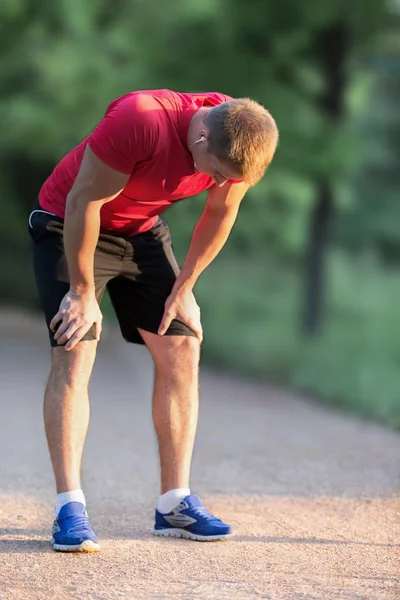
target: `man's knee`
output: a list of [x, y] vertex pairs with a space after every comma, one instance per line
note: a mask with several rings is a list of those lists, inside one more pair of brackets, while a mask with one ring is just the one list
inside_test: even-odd
[[82, 341], [75, 346], [72, 350], [66, 351], [64, 347], [52, 347], [52, 354], [51, 378], [61, 383], [73, 386], [78, 385], [87, 385], [89, 381], [95, 358], [97, 346], [97, 341]]
[[171, 373], [178, 371], [183, 372], [197, 371], [200, 358], [200, 342], [196, 337], [188, 336], [163, 336], [162, 341], [158, 350], [154, 357], [155, 362], [158, 369]]

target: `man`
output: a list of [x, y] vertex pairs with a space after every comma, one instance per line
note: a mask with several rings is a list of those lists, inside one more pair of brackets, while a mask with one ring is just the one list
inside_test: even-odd
[[[193, 294], [193, 288], [200, 275], [225, 244], [236, 218], [241, 200], [250, 186], [257, 184], [273, 157], [279, 139], [275, 121], [266, 109], [250, 99], [235, 99], [219, 93], [187, 94], [164, 90], [131, 92], [111, 103], [95, 129], [59, 162], [40, 190], [39, 201], [29, 219], [36, 282], [48, 327], [52, 350], [51, 371], [44, 398], [45, 429], [57, 488], [56, 509], [52, 542], [54, 550], [64, 551], [96, 551], [101, 548], [89, 522], [80, 479], [81, 460], [89, 419], [88, 386], [101, 329], [102, 316], [98, 305], [107, 287], [124, 338], [129, 342], [146, 344], [155, 363], [153, 419], [158, 438], [161, 473], [161, 493], [155, 513], [154, 534], [204, 541], [227, 538], [231, 532], [230, 526], [209, 514], [196, 496], [190, 493], [189, 479], [198, 412], [198, 369], [202, 331], [199, 308]], [[168, 225], [158, 216], [174, 202], [197, 194], [208, 189], [205, 209], [195, 228], [186, 259], [180, 271], [173, 255]]]

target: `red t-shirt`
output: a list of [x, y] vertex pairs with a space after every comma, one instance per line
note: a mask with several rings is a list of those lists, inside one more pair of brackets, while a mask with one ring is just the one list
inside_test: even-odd
[[174, 202], [198, 194], [214, 185], [214, 180], [205, 174], [195, 172], [192, 156], [187, 146], [187, 135], [191, 119], [200, 107], [218, 105], [232, 98], [216, 92], [195, 94], [174, 92], [169, 90], [143, 90], [129, 93], [115, 100], [109, 105], [105, 114], [93, 131], [78, 145], [61, 159], [39, 192], [39, 202], [42, 209], [64, 218], [66, 198], [78, 173], [87, 143], [100, 160], [115, 170], [131, 175], [123, 191], [113, 200], [103, 205], [101, 212], [101, 230], [125, 234], [133, 234], [143, 232], [151, 228], [157, 220], [157, 215], [164, 211]]

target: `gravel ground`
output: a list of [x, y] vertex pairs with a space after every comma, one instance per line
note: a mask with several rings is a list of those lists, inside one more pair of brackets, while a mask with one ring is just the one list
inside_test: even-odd
[[0, 474], [0, 598], [6, 600], [66, 599], [99, 600], [183, 599], [228, 600], [259, 598], [274, 600], [400, 599], [400, 436], [381, 427], [331, 412], [295, 394], [263, 384], [203, 370], [201, 381], [201, 414], [193, 467], [192, 491], [199, 494], [210, 510], [233, 525], [235, 535], [229, 541], [204, 544], [185, 540], [155, 538], [151, 533], [158, 490], [158, 463], [150, 408], [153, 366], [144, 348], [126, 346], [115, 330], [105, 330], [91, 386], [92, 408], [91, 422], [84, 458], [83, 479], [91, 521], [102, 544], [102, 553], [91, 555], [67, 555], [53, 552], [49, 543], [54, 507], [54, 487], [42, 421], [42, 396], [48, 370], [48, 346], [42, 323], [28, 316], [2, 312], [0, 319], [0, 421], [2, 428]]

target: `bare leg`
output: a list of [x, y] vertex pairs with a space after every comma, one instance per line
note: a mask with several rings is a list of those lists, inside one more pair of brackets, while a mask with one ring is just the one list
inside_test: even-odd
[[189, 488], [189, 483], [192, 457], [198, 417], [198, 369], [200, 353], [200, 344], [196, 338], [188, 336], [160, 336], [141, 330], [141, 334], [151, 353], [155, 363], [155, 375], [153, 401], [153, 420], [158, 438], [161, 470], [161, 493], [178, 488]]
[[95, 357], [97, 345], [96, 341], [82, 341], [74, 349], [68, 352], [62, 347], [52, 349], [52, 364], [51, 371], [45, 394], [44, 405], [44, 424], [56, 483], [57, 493], [73, 490], [81, 488], [80, 472], [83, 449], [89, 421], [89, 408], [88, 385]]

